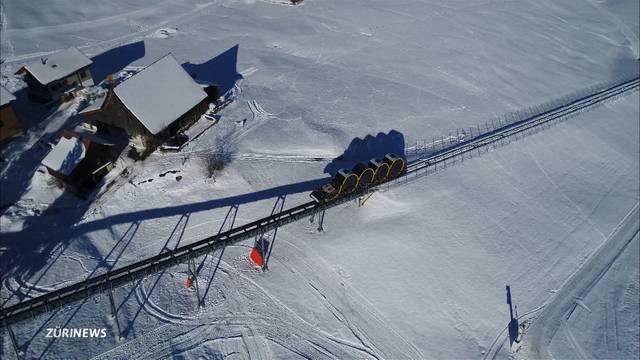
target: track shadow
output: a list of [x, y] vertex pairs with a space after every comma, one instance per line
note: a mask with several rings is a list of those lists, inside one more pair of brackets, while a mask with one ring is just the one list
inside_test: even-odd
[[117, 73], [133, 62], [145, 56], [145, 46], [144, 41], [139, 41], [137, 42], [128, 44], [111, 49], [95, 56], [91, 59], [93, 63], [91, 66], [91, 71], [94, 83], [98, 84], [107, 77], [107, 75]]
[[55, 226], [54, 231], [42, 231], [33, 227], [22, 231], [3, 234], [3, 241], [8, 244], [19, 242], [25, 237], [45, 236], [58, 238], [62, 237], [79, 236], [86, 233], [107, 228], [119, 224], [128, 223], [150, 219], [167, 217], [189, 213], [199, 212], [219, 208], [259, 201], [280, 196], [309, 191], [317, 188], [328, 182], [329, 178], [318, 179], [280, 186], [251, 193], [189, 204], [150, 209], [110, 216], [105, 218], [75, 225], [69, 224], [69, 221], [65, 221], [65, 226]]
[[193, 64], [189, 62], [182, 64], [183, 68], [198, 82], [204, 84], [215, 84], [218, 88], [218, 94], [223, 95], [230, 91], [238, 80], [243, 79], [242, 75], [237, 72], [237, 61], [239, 45], [235, 45], [226, 51], [203, 63], [199, 64]]
[[406, 159], [404, 152], [405, 150], [405, 142], [403, 134], [395, 130], [392, 130], [387, 133], [380, 132], [376, 136], [368, 135], [363, 139], [357, 137], [353, 139], [344, 153], [325, 166], [324, 172], [333, 175], [341, 168], [349, 170], [358, 163], [367, 164], [370, 159], [375, 158], [379, 159], [390, 153], [398, 155]]
[[[61, 195], [41, 214], [27, 217], [23, 224], [24, 230], [13, 234], [18, 234], [12, 242], [7, 234], [2, 234], [1, 245], [5, 248], [0, 257], [0, 269], [3, 274], [18, 276], [27, 280], [40, 270], [46, 267], [32, 285], [36, 285], [46, 273], [56, 262], [70, 244], [71, 237], [56, 237], [56, 233], [64, 232], [81, 219], [90, 204], [90, 201], [81, 201], [72, 193], [66, 191]], [[92, 246], [90, 242], [86, 241], [86, 246]], [[60, 216], [59, 212], [64, 212], [64, 216]], [[54, 252], [57, 256], [52, 259]], [[82, 240], [82, 234], [78, 240]]]
[[[321, 178], [240, 195], [190, 204], [151, 209], [116, 215], [93, 221], [77, 224], [90, 205], [90, 201], [79, 201], [74, 195], [66, 193], [41, 215], [27, 218], [23, 231], [4, 233], [0, 242], [4, 248], [0, 258], [0, 269], [6, 275], [18, 274], [28, 277], [47, 266], [51, 268], [51, 253], [59, 246], [63, 247], [62, 251], [73, 241], [79, 241], [84, 238], [84, 234], [98, 230], [107, 229], [118, 224], [142, 222], [147, 219], [161, 218], [243, 204], [295, 193], [310, 191], [328, 182], [329, 178]], [[69, 206], [70, 201], [75, 207], [64, 209], [65, 217], [55, 214], [58, 203], [62, 207]], [[88, 246], [92, 246], [90, 241], [85, 241]], [[95, 250], [96, 256], [100, 256], [99, 252]]]

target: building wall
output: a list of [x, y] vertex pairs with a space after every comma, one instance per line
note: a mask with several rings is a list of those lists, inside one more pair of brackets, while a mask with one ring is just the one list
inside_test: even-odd
[[91, 124], [104, 128], [105, 126], [114, 126], [123, 129], [128, 135], [132, 139], [140, 145], [147, 147], [156, 147], [170, 137], [174, 135], [181, 129], [189, 126], [196, 122], [208, 109], [208, 99], [204, 99], [189, 111], [177, 119], [169, 126], [157, 134], [152, 134], [126, 107], [114, 93], [110, 91], [101, 109], [87, 113], [83, 113], [83, 117]]
[[54, 81], [45, 85], [41, 84], [31, 75], [27, 72], [25, 79], [28, 85], [28, 93], [32, 96], [46, 100], [57, 100], [67, 91], [74, 88], [80, 88], [94, 85], [89, 66], [87, 66], [68, 76], [62, 79]]
[[130, 138], [141, 138], [143, 142], [139, 145], [145, 145], [153, 141], [153, 136], [126, 107], [114, 93], [110, 90], [101, 108], [101, 109], [88, 113], [83, 114], [84, 118], [90, 123], [104, 129], [113, 126], [120, 128], [125, 131]]
[[10, 103], [0, 107], [0, 141], [13, 137], [21, 135], [23, 133], [23, 129], [21, 124], [15, 112]]
[[170, 137], [174, 135], [181, 129], [187, 128], [196, 122], [208, 109], [209, 100], [210, 99], [206, 98], [200, 102], [189, 111], [180, 117], [165, 129], [156, 135], [156, 139], [162, 142]]

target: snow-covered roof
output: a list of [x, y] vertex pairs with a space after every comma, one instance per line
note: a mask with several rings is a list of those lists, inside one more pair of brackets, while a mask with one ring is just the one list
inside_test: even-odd
[[7, 104], [16, 99], [16, 97], [10, 92], [7, 89], [2, 86], [0, 86], [0, 106]]
[[76, 48], [71, 48], [46, 56], [23, 67], [30, 73], [42, 84], [46, 85], [56, 80], [61, 79], [91, 64], [91, 60]]
[[174, 121], [207, 97], [206, 93], [178, 63], [172, 55], [170, 53], [114, 88], [114, 92], [123, 103], [152, 134], [157, 134], [168, 126]]
[[103, 96], [103, 97], [95, 99], [94, 102], [79, 112], [80, 114], [84, 114], [90, 112], [100, 109], [104, 103], [106, 96]]
[[67, 138], [61, 137], [59, 141], [52, 149], [47, 156], [43, 159], [42, 164], [48, 168], [64, 175], [69, 175], [81, 161], [85, 158], [86, 152], [85, 146], [79, 138], [75, 137]]

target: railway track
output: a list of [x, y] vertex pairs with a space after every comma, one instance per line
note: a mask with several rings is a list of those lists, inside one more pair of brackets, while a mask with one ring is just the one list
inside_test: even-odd
[[[108, 272], [2, 309], [0, 313], [0, 320], [5, 326], [37, 315], [96, 294], [101, 293], [200, 256], [215, 250], [265, 233], [269, 231], [362, 196], [365, 192], [357, 192], [325, 203], [308, 202], [269, 216], [181, 247]], [[640, 78], [636, 78], [601, 90], [558, 107], [504, 126], [466, 141], [454, 144], [449, 147], [409, 163], [406, 176], [413, 174], [418, 175], [421, 170], [425, 172], [428, 168], [466, 154], [480, 148], [547, 123], [570, 115], [593, 106], [638, 87], [640, 83]], [[375, 187], [367, 190], [367, 192], [376, 191]]]

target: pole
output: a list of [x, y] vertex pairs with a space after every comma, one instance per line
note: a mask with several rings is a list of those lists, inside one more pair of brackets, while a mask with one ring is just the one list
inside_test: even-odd
[[509, 306], [510, 314], [510, 318], [513, 319], [513, 314], [512, 301], [511, 297], [510, 286], [508, 285], [506, 285], [507, 299], [507, 303]]

